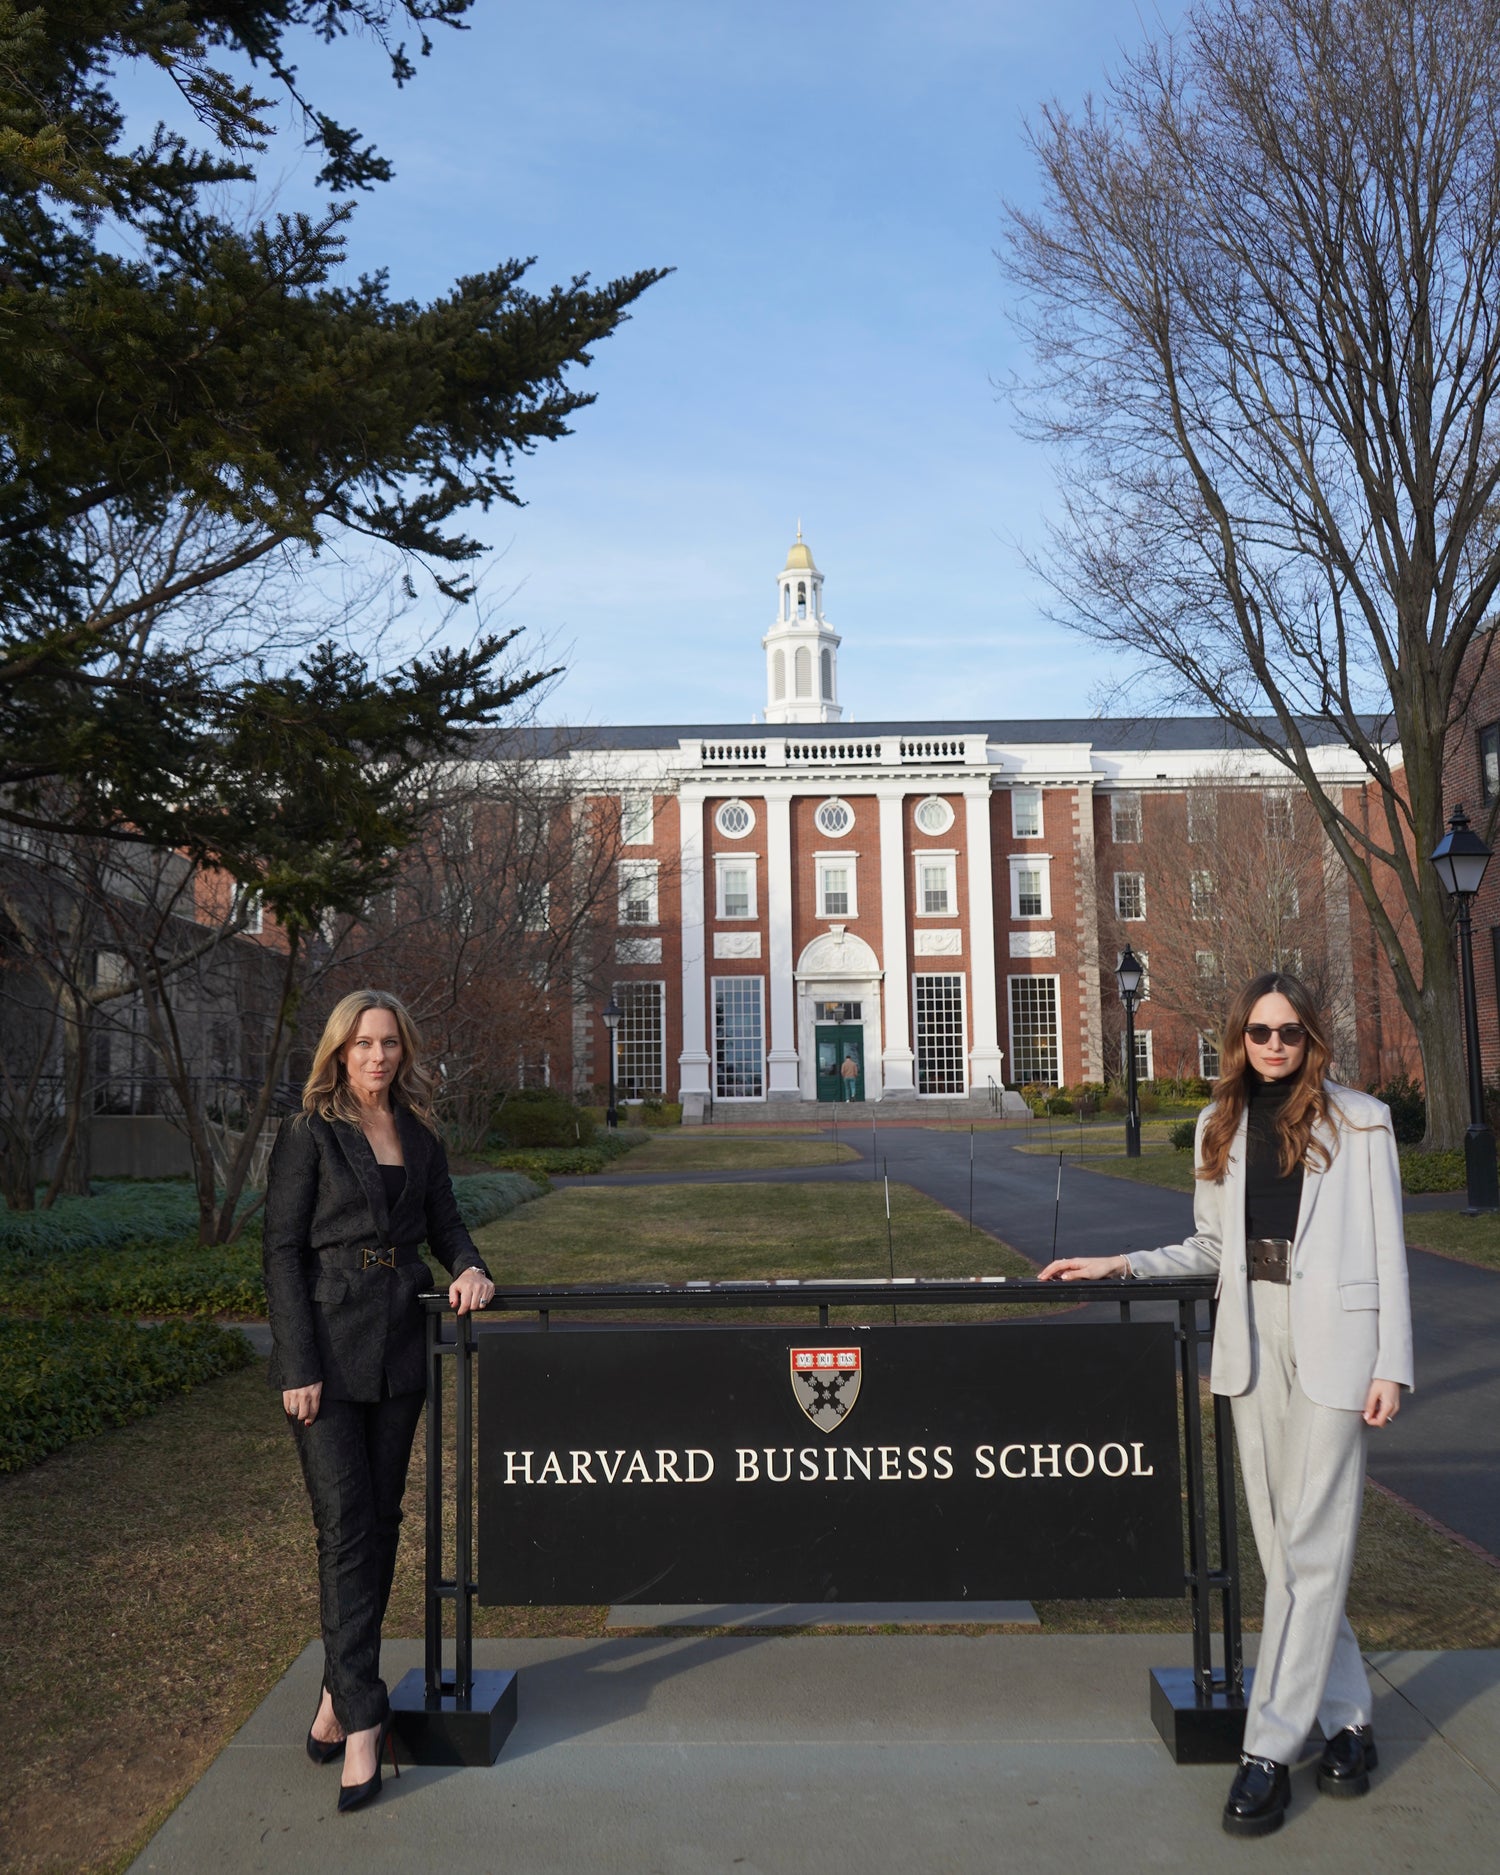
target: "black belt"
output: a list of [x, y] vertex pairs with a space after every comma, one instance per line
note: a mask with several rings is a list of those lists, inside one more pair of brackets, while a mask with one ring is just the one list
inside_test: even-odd
[[316, 1254], [323, 1263], [333, 1267], [361, 1270], [377, 1265], [393, 1270], [421, 1261], [418, 1246], [407, 1245], [390, 1247], [330, 1248], [319, 1250]]
[[1250, 1280], [1272, 1282], [1285, 1285], [1290, 1283], [1292, 1243], [1288, 1239], [1258, 1238], [1247, 1240], [1248, 1272]]

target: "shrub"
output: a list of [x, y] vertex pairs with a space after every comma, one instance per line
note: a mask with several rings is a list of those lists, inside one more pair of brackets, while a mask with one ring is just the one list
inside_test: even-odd
[[1389, 1079], [1383, 1087], [1368, 1089], [1387, 1105], [1391, 1112], [1395, 1137], [1399, 1145], [1419, 1144], [1426, 1132], [1426, 1103], [1422, 1086], [1404, 1070]]
[[1075, 1111], [1074, 1103], [1065, 1093], [1059, 1092], [1048, 1099], [1045, 1104], [1045, 1110], [1052, 1115], [1063, 1116], [1070, 1115]]
[[1127, 1111], [1128, 1103], [1124, 1094], [1116, 1091], [1106, 1094], [1102, 1103], [1103, 1110], [1110, 1115], [1124, 1115]]
[[163, 1401], [206, 1380], [245, 1367], [254, 1357], [245, 1336], [210, 1325], [174, 1323], [145, 1329], [124, 1321], [65, 1319], [0, 1322], [0, 1472], [14, 1472], [75, 1440], [146, 1415]]
[[1415, 1147], [1406, 1147], [1399, 1151], [1403, 1190], [1412, 1194], [1463, 1191], [1466, 1184], [1465, 1158], [1462, 1151], [1452, 1150], [1425, 1151]]
[[592, 1145], [596, 1128], [594, 1117], [587, 1109], [577, 1106], [561, 1090], [542, 1088], [519, 1090], [508, 1095], [497, 1109], [494, 1118], [494, 1130], [505, 1146], [513, 1149], [535, 1147], [576, 1147]]
[[1183, 1120], [1173, 1127], [1169, 1135], [1170, 1142], [1174, 1149], [1180, 1151], [1190, 1151], [1194, 1149], [1196, 1134], [1196, 1122], [1192, 1120]]
[[197, 1229], [198, 1211], [195, 1189], [186, 1181], [96, 1181], [92, 1197], [61, 1197], [49, 1211], [16, 1212], [0, 1211], [0, 1258], [9, 1252], [38, 1258], [63, 1252], [120, 1248], [131, 1244], [178, 1239]]
[[1210, 1091], [1210, 1085], [1203, 1077], [1191, 1075], [1157, 1076], [1153, 1084], [1155, 1092], [1160, 1099], [1172, 1105], [1201, 1104], [1207, 1101]]

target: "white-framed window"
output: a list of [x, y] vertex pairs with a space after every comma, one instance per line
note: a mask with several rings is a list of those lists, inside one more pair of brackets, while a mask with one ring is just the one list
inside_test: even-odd
[[654, 798], [649, 795], [623, 796], [621, 804], [621, 842], [625, 845], [651, 845], [653, 840]]
[[1263, 796], [1265, 827], [1268, 838], [1279, 840], [1291, 840], [1294, 832], [1293, 794], [1290, 790], [1279, 789], [1265, 792]]
[[1220, 1053], [1216, 1040], [1200, 1032], [1198, 1039], [1199, 1075], [1203, 1078], [1211, 1081], [1217, 1079], [1220, 1072]]
[[1111, 797], [1111, 837], [1115, 844], [1140, 843], [1142, 836], [1141, 795], [1136, 791], [1115, 792]]
[[751, 919], [757, 916], [756, 856], [752, 854], [715, 857], [716, 889], [716, 915], [721, 920]]
[[1217, 910], [1215, 885], [1213, 874], [1207, 870], [1193, 870], [1190, 876], [1190, 898], [1191, 916], [1196, 920], [1207, 920], [1213, 918]]
[[1042, 790], [1038, 787], [1013, 787], [1011, 791], [1012, 831], [1014, 838], [1037, 838], [1043, 835], [1042, 802]]
[[713, 979], [715, 1099], [724, 1100], [764, 1099], [764, 1010], [763, 979], [752, 975]]
[[658, 892], [658, 862], [654, 860], [621, 860], [618, 867], [618, 920], [621, 925], [656, 925], [659, 921]]
[[1211, 843], [1217, 839], [1218, 810], [1217, 794], [1209, 790], [1191, 787], [1187, 796], [1187, 818], [1188, 838], [1191, 843]]
[[950, 803], [939, 796], [934, 795], [926, 798], [919, 803], [914, 812], [915, 824], [921, 832], [930, 836], [939, 836], [947, 832], [954, 823], [954, 811]]
[[260, 893], [246, 889], [242, 898], [243, 930], [246, 935], [262, 935], [264, 928], [264, 905]]
[[749, 803], [739, 799], [733, 799], [722, 803], [716, 811], [714, 823], [717, 831], [726, 838], [742, 838], [751, 832], [756, 824], [754, 809]]
[[827, 837], [840, 838], [852, 831], [854, 824], [854, 813], [848, 803], [835, 797], [821, 802], [814, 815], [815, 824], [819, 832]]
[[1216, 983], [1220, 977], [1220, 970], [1218, 956], [1214, 950], [1206, 949], [1198, 949], [1195, 953], [1196, 974], [1201, 983]]
[[857, 855], [852, 853], [825, 853], [815, 855], [817, 892], [817, 915], [822, 918], [844, 920], [858, 917], [856, 870]]
[[1300, 916], [1300, 894], [1297, 880], [1289, 875], [1283, 875], [1269, 882], [1268, 893], [1274, 909], [1281, 917], [1294, 919]]
[[[544, 932], [549, 928], [550, 916], [550, 882], [540, 881], [528, 887], [522, 900], [522, 920], [524, 930], [534, 933]], [[654, 915], [648, 922], [655, 922]]]
[[957, 912], [956, 870], [956, 853], [934, 849], [918, 849], [914, 855], [915, 877], [914, 911], [917, 917], [953, 917]]
[[917, 1092], [924, 1095], [961, 1095], [967, 1091], [967, 1056], [965, 1014], [964, 979], [961, 974], [935, 973], [913, 975], [914, 1045]]
[[1013, 920], [1050, 920], [1052, 913], [1050, 898], [1050, 857], [1046, 855], [1010, 855], [1011, 915]]
[[[1153, 1040], [1152, 1031], [1135, 1028], [1134, 1033], [1136, 1078], [1139, 1083], [1153, 1080]], [[1122, 1070], [1127, 1060], [1125, 1036], [1121, 1037], [1121, 1052]]]
[[1114, 874], [1115, 907], [1117, 917], [1124, 921], [1143, 921], [1146, 915], [1144, 874], [1139, 872]]
[[615, 1033], [616, 1065], [616, 1085], [625, 1099], [659, 1097], [665, 1093], [665, 984], [661, 981], [628, 981], [612, 983], [612, 996], [622, 1015]]
[[1017, 1083], [1059, 1087], [1062, 1077], [1059, 1011], [1059, 978], [1054, 975], [1023, 975], [1009, 978], [1011, 1074]]

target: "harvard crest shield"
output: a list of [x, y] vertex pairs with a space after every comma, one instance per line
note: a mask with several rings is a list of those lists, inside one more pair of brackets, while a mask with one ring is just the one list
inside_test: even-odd
[[792, 1390], [799, 1406], [810, 1421], [823, 1433], [831, 1432], [846, 1420], [858, 1397], [861, 1383], [861, 1350], [857, 1348], [820, 1348], [792, 1348], [790, 1358]]

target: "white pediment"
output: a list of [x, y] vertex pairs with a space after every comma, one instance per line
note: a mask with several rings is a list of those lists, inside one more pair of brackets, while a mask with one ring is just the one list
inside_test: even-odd
[[882, 975], [880, 961], [868, 943], [842, 926], [834, 925], [830, 930], [811, 941], [805, 948], [797, 964], [796, 976], [799, 980], [808, 978], [829, 979], [850, 978], [867, 979]]

